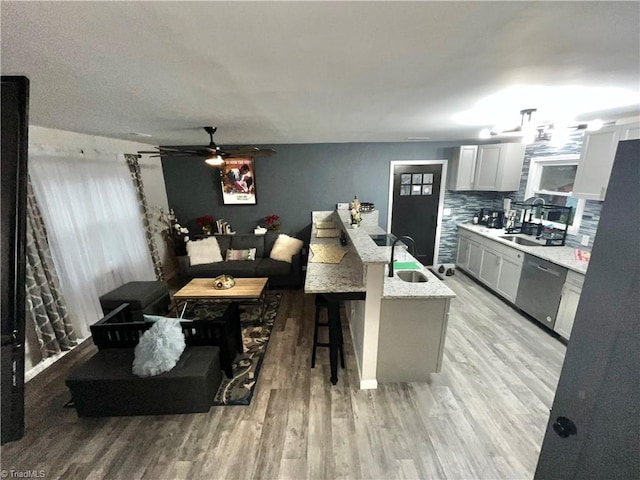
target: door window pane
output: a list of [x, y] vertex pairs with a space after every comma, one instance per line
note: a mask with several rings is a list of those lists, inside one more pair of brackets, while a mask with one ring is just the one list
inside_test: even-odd
[[401, 185], [400, 190], [400, 194], [401, 196], [405, 196], [410, 195], [411, 192], [410, 187], [409, 185]]
[[415, 184], [421, 184], [422, 182], [422, 174], [413, 174], [412, 179], [412, 183]]
[[422, 189], [421, 185], [412, 185], [411, 188], [411, 195], [420, 195], [422, 191]]
[[402, 174], [401, 177], [401, 183], [402, 185], [406, 185], [411, 184], [411, 179], [412, 175], [410, 174]]
[[422, 188], [422, 194], [425, 195], [432, 195], [432, 185], [423, 185]]
[[423, 184], [432, 184], [433, 182], [433, 174], [431, 173], [427, 174], [423, 174]]

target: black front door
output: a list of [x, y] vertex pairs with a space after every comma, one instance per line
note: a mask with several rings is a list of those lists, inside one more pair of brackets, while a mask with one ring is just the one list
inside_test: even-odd
[[436, 232], [438, 219], [438, 212], [442, 171], [442, 163], [437, 164], [405, 165], [393, 165], [393, 199], [391, 225], [391, 233], [397, 236], [406, 235], [414, 239], [416, 246], [416, 258], [424, 265], [433, 265]]

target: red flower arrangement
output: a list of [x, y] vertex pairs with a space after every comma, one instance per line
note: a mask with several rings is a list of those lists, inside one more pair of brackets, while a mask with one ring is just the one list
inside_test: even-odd
[[209, 215], [205, 215], [197, 218], [196, 221], [201, 228], [207, 226], [211, 226], [215, 224], [215, 218]]
[[265, 222], [269, 230], [279, 230], [280, 226], [279, 221], [278, 223], [279, 217], [280, 216], [273, 214], [266, 217], [265, 218]]
[[267, 225], [267, 226], [271, 227], [272, 226], [279, 220], [279, 216], [277, 215], [270, 215], [266, 217], [265, 216], [265, 221]]

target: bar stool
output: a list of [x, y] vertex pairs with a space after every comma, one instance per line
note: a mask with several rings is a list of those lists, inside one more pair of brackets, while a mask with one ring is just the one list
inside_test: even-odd
[[[318, 331], [319, 327], [327, 327], [329, 326], [328, 322], [320, 322], [321, 309], [327, 309], [327, 317], [328, 315], [328, 301], [323, 295], [315, 295], [315, 316], [314, 335], [312, 355], [311, 368], [315, 368], [316, 358], [316, 347], [329, 347], [331, 344], [324, 342], [318, 342]], [[343, 345], [342, 328], [340, 328], [340, 339], [339, 337], [340, 345], [339, 349], [341, 364], [341, 368], [345, 368], [344, 354]]]

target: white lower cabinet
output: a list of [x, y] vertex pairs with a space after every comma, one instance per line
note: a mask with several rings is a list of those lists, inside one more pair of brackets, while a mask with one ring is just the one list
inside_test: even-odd
[[519, 250], [470, 232], [461, 230], [458, 243], [457, 266], [463, 269], [511, 302], [515, 302], [524, 258], [524, 254]]
[[483, 255], [481, 265], [479, 279], [490, 287], [495, 288], [497, 284], [499, 273], [500, 273], [501, 259], [500, 255], [496, 252], [486, 247], [483, 250]]
[[456, 264], [466, 270], [468, 268], [469, 260], [469, 252], [470, 242], [469, 238], [460, 235], [458, 243], [458, 249], [456, 259]]
[[[515, 303], [524, 259], [524, 252], [475, 233], [460, 229], [456, 265], [464, 270], [510, 302]], [[569, 270], [567, 274], [557, 315], [554, 330], [565, 339], [569, 340], [577, 309], [585, 275]]]
[[516, 256], [520, 259], [515, 261], [507, 257], [503, 257], [502, 260], [499, 279], [496, 285], [496, 291], [511, 302], [515, 303], [523, 262], [523, 254], [519, 252]]
[[468, 271], [478, 277], [480, 273], [481, 266], [483, 254], [483, 248], [480, 244], [470, 241], [469, 244], [469, 252]]
[[569, 341], [577, 310], [582, 289], [582, 285], [584, 280], [584, 275], [569, 270], [563, 288], [562, 296], [558, 310], [554, 330], [564, 338]]

